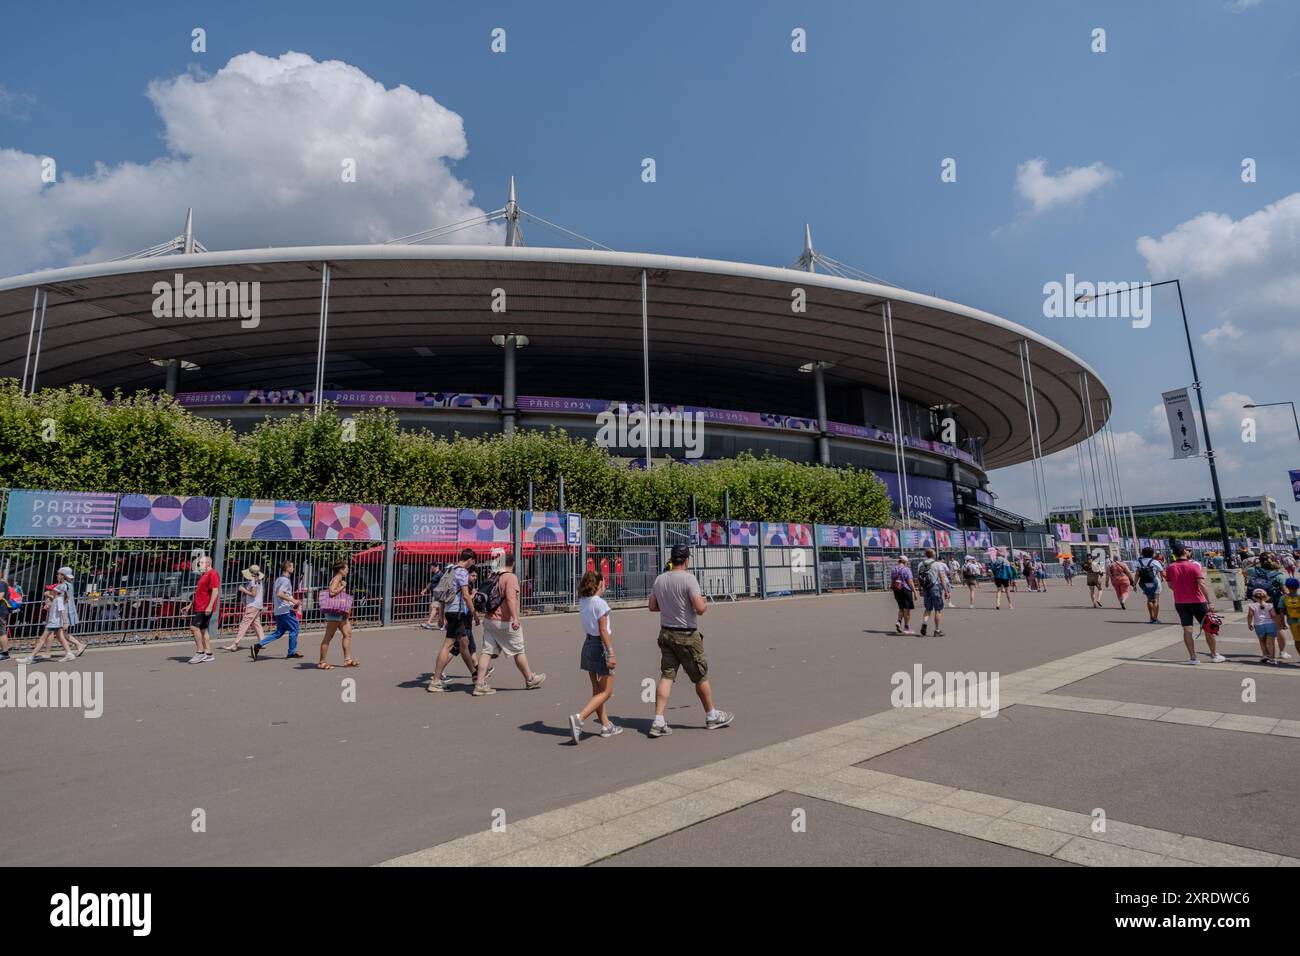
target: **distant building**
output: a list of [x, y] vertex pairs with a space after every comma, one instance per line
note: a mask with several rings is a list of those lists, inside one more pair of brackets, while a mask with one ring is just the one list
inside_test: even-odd
[[[1270, 543], [1295, 542], [1300, 529], [1291, 523], [1289, 513], [1279, 509], [1275, 500], [1267, 495], [1233, 497], [1224, 499], [1225, 510], [1228, 514], [1255, 511], [1261, 511], [1269, 517], [1270, 525], [1260, 529]], [[1215, 512], [1215, 502], [1211, 497], [1191, 500], [1144, 504], [1134, 504], [1129, 507], [1135, 518], [1164, 514], [1190, 514], [1203, 513], [1213, 516]], [[1052, 515], [1062, 521], [1070, 519], [1079, 520], [1080, 507], [1052, 508]], [[1099, 527], [1107, 523], [1105, 512], [1101, 509], [1088, 509], [1088, 527]], [[1253, 528], [1246, 530], [1250, 537], [1258, 537], [1260, 532]]]

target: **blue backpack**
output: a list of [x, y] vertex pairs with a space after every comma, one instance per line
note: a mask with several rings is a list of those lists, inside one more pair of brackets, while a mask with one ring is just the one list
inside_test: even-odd
[[0, 599], [3, 599], [7, 605], [11, 613], [16, 613], [22, 608], [24, 599], [23, 591], [18, 585], [0, 581], [0, 585], [3, 585], [3, 591], [0, 591]]

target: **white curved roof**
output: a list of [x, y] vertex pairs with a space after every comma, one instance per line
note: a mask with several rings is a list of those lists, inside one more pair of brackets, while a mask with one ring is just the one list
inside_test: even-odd
[[[322, 261], [331, 265], [327, 380], [351, 386], [392, 387], [417, 378], [421, 387], [442, 389], [447, 375], [476, 379], [480, 390], [497, 390], [501, 355], [488, 341], [492, 333], [523, 333], [532, 341], [520, 358], [520, 389], [539, 394], [570, 394], [587, 379], [637, 398], [641, 387], [640, 272], [649, 272], [651, 384], [655, 401], [690, 402], [704, 390], [725, 391], [765, 409], [793, 413], [811, 403], [810, 384], [796, 369], [807, 361], [828, 360], [827, 384], [887, 390], [880, 304], [891, 302], [901, 394], [920, 405], [956, 403], [962, 424], [985, 439], [986, 468], [1028, 460], [1030, 449], [1017, 341], [1029, 340], [1044, 453], [1067, 447], [1087, 437], [1077, 377], [1087, 374], [1096, 425], [1109, 394], [1096, 372], [1076, 356], [1028, 328], [981, 310], [896, 287], [786, 268], [653, 254], [551, 248], [435, 245], [345, 245], [220, 251], [67, 267], [0, 280], [0, 376], [21, 377], [36, 286], [49, 292], [38, 384], [87, 382], [103, 389], [157, 387], [161, 373], [148, 359], [185, 358], [202, 366], [185, 388], [225, 388], [311, 382], [314, 378]], [[256, 329], [241, 328], [238, 319], [155, 318], [152, 286], [179, 273], [188, 281], [260, 281], [261, 323]], [[807, 313], [791, 312], [791, 289], [807, 291]], [[506, 290], [507, 312], [490, 311], [492, 289]]]

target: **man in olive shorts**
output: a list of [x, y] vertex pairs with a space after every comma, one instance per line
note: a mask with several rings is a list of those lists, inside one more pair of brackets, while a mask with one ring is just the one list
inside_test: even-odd
[[669, 569], [657, 577], [648, 602], [649, 611], [660, 613], [661, 621], [658, 643], [661, 653], [661, 675], [656, 687], [655, 716], [649, 734], [652, 738], [672, 734], [664, 715], [679, 668], [684, 669], [693, 683], [706, 713], [706, 727], [711, 730], [733, 722], [734, 714], [714, 708], [702, 636], [696, 627], [697, 616], [706, 612], [707, 606], [695, 576], [689, 570], [690, 550], [685, 544], [673, 545]]

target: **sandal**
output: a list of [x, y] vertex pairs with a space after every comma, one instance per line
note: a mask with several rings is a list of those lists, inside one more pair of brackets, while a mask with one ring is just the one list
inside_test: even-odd
[[335, 666], [327, 662], [322, 661], [318, 663], [318, 669], [326, 670], [335, 669]]
[[344, 663], [344, 667], [360, 667], [359, 662], [354, 659], [347, 659]]

